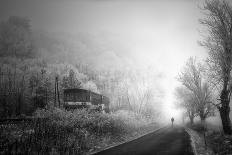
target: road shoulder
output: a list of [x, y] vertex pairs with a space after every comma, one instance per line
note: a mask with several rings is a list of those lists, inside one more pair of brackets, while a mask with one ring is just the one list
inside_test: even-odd
[[138, 136], [131, 138], [126, 141], [111, 145], [107, 147], [100, 149], [102, 150], [95, 151], [90, 153], [90, 155], [93, 155], [100, 152], [113, 148], [124, 144], [129, 143], [133, 141], [143, 137], [147, 135], [158, 131], [167, 127], [168, 126], [164, 126], [157, 128], [146, 133], [142, 134], [141, 134]]
[[201, 136], [195, 131], [187, 127], [185, 127], [185, 130], [189, 135], [190, 136], [192, 149], [195, 155], [214, 155], [213, 151], [208, 147], [206, 147], [204, 142], [204, 138]]

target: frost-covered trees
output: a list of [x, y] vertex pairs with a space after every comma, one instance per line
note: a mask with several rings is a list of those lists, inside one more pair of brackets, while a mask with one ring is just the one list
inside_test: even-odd
[[184, 109], [184, 116], [190, 117], [189, 118], [191, 124], [195, 123], [194, 122], [194, 119], [197, 115], [198, 117], [197, 109], [197, 105], [195, 96], [186, 88], [182, 86], [183, 87], [177, 87], [175, 93], [175, 95], [178, 100], [178, 102], [176, 104], [178, 108], [180, 108]]
[[[126, 110], [135, 112], [143, 115], [149, 117], [158, 113], [157, 110], [162, 99], [163, 95], [162, 89], [158, 83], [159, 79], [155, 71], [151, 71], [147, 69], [137, 71], [131, 67], [121, 69], [116, 67], [105, 67], [98, 70], [95, 67], [96, 62], [94, 62], [96, 55], [91, 55], [90, 51], [98, 47], [89, 44], [89, 41], [83, 42], [79, 40], [67, 39], [61, 35], [49, 34], [45, 34], [37, 32], [32, 32], [30, 22], [27, 18], [13, 16], [0, 24], [0, 78], [0, 113], [2, 113], [1, 106], [6, 107], [3, 111], [6, 115], [8, 109], [12, 109], [5, 105], [16, 108], [18, 113], [22, 113], [21, 107], [28, 107], [20, 104], [25, 103], [29, 105], [42, 108], [47, 105], [54, 106], [55, 82], [56, 77], [58, 77], [58, 86], [60, 94], [61, 104], [63, 99], [62, 95], [63, 89], [76, 88], [86, 89], [94, 92], [102, 94], [110, 98], [110, 106], [112, 110]], [[12, 91], [17, 92], [18, 97], [11, 96], [5, 97], [5, 94]], [[89, 66], [88, 63], [89, 61], [91, 61]]]
[[73, 69], [71, 69], [68, 71], [68, 75], [65, 75], [62, 80], [62, 87], [65, 88], [79, 88], [81, 87], [81, 83], [78, 79], [76, 74]]
[[99, 77], [100, 82], [97, 82], [97, 84], [101, 84], [99, 87], [101, 92], [106, 92], [109, 97], [111, 102], [110, 105], [112, 111], [123, 110], [121, 109], [135, 112], [143, 115], [147, 117], [153, 117], [158, 115], [160, 111], [160, 106], [163, 95], [162, 87], [159, 85], [158, 81], [161, 80], [156, 72], [147, 69], [141, 70], [134, 70], [129, 70], [111, 72], [107, 72], [103, 73]]
[[204, 70], [201, 64], [199, 63], [197, 63], [196, 59], [192, 58], [189, 58], [184, 69], [183, 70], [179, 75], [178, 79], [181, 83], [188, 91], [190, 94], [191, 92], [191, 100], [195, 100], [192, 102], [192, 101], [189, 103], [187, 104], [194, 104], [193, 106], [201, 119], [203, 121], [209, 116], [213, 114], [214, 112], [214, 107], [212, 104], [212, 89], [209, 84], [206, 80], [203, 75]]
[[200, 22], [207, 30], [207, 34], [206, 32], [205, 39], [201, 43], [208, 51], [209, 56], [208, 61], [210, 68], [210, 72], [215, 76], [211, 76], [213, 81], [214, 79], [217, 85], [221, 85], [220, 98], [220, 104], [217, 106], [221, 117], [223, 128], [225, 134], [232, 134], [232, 130], [231, 121], [229, 116], [230, 112], [230, 105], [231, 89], [230, 85], [231, 81], [232, 57], [232, 6], [227, 1], [223, 0], [210, 0], [212, 1], [207, 0], [203, 8], [205, 12], [205, 18], [201, 19]]

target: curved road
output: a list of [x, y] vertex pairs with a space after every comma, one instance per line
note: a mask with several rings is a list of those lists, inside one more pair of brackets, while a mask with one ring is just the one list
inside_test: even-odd
[[186, 132], [183, 127], [177, 126], [173, 127], [167, 127], [163, 128], [139, 138], [129, 142], [108, 149], [97, 153], [94, 155], [194, 155], [191, 147], [191, 143], [189, 135]]

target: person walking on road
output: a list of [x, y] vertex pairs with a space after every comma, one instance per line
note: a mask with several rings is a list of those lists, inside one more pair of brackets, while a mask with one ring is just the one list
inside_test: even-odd
[[173, 116], [171, 119], [172, 125], [173, 128], [174, 119]]

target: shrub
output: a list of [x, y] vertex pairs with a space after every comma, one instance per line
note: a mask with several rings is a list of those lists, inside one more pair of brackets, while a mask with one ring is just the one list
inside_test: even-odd
[[[146, 121], [145, 118], [139, 115], [132, 112], [124, 111], [118, 111], [114, 113], [109, 114], [105, 114], [96, 112], [92, 112], [87, 110], [82, 110], [78, 109], [74, 111], [67, 111], [63, 109], [55, 108], [48, 109], [38, 109], [33, 115], [37, 118], [33, 122], [21, 124], [21, 126], [17, 125], [16, 127], [12, 128], [1, 129], [1, 133], [4, 133], [2, 137], [1, 146], [5, 145], [6, 142], [3, 140], [9, 140], [9, 136], [11, 140], [7, 142], [7, 146], [2, 147], [7, 148], [0, 153], [7, 154], [17, 153], [26, 154], [30, 152], [38, 153], [40, 154], [51, 153], [58, 154], [56, 153], [65, 154], [81, 154], [102, 143], [108, 144], [114, 140], [123, 140], [128, 135], [145, 127], [148, 125], [149, 121]], [[14, 131], [21, 132], [13, 136]], [[25, 131], [25, 125], [28, 128]], [[26, 132], [29, 130], [31, 132]]]

